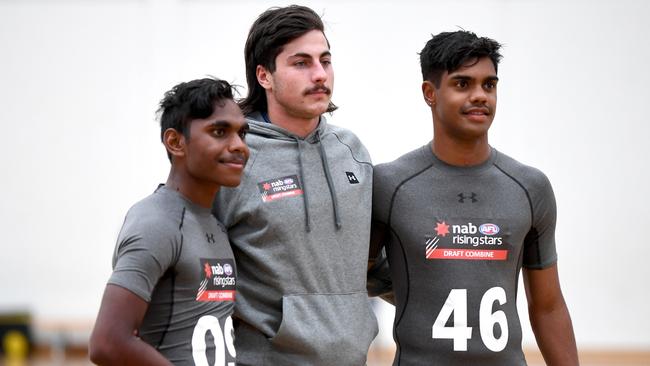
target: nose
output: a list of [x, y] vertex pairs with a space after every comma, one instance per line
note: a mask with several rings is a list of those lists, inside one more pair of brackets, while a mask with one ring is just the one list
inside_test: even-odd
[[314, 83], [322, 83], [326, 81], [328, 77], [327, 71], [322, 63], [318, 62], [317, 61], [314, 65], [312, 73], [312, 79]]
[[249, 151], [248, 147], [244, 140], [239, 134], [235, 134], [229, 146], [229, 150], [232, 152], [237, 152], [244, 153], [246, 157], [248, 157]]
[[477, 85], [477, 86], [473, 88], [470, 97], [470, 102], [475, 103], [484, 103], [487, 101], [488, 95], [487, 97], [487, 92], [484, 90], [482, 85]]

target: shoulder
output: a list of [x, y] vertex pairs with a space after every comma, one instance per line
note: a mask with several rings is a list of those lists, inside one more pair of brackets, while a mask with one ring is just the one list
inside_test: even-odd
[[547, 176], [540, 170], [534, 167], [526, 165], [505, 154], [498, 151], [494, 150], [497, 155], [494, 164], [500, 171], [514, 180], [530, 193], [543, 192], [549, 189], [551, 185]]
[[138, 219], [142, 221], [153, 220], [157, 221], [176, 220], [181, 220], [185, 206], [181, 198], [173, 196], [168, 187], [166, 192], [162, 185], [153, 193], [133, 205], [129, 210], [129, 214], [142, 216]]
[[333, 137], [332, 141], [341, 145], [347, 148], [356, 160], [361, 162], [370, 163], [371, 159], [369, 154], [366, 148], [358, 137], [350, 130], [339, 126], [328, 124], [323, 132], [323, 138], [329, 135]]
[[[162, 195], [156, 192], [132, 206], [126, 216], [118, 237], [113, 257], [113, 267], [116, 273], [133, 273], [134, 269], [138, 268], [148, 275], [152, 273], [155, 278], [158, 270], [164, 270], [177, 260], [183, 246], [183, 224], [186, 213], [186, 207], [168, 194]], [[152, 288], [151, 279], [147, 279], [147, 286], [141, 284], [140, 288]], [[123, 275], [114, 275], [118, 278]]]
[[341, 140], [347, 142], [353, 143], [357, 143], [361, 144], [361, 142], [357, 136], [351, 130], [335, 125], [331, 124], [327, 124], [325, 129], [324, 134], [333, 134], [337, 136]]
[[136, 235], [139, 237], [147, 237], [158, 238], [170, 235], [174, 235], [178, 230], [184, 218], [184, 206], [178, 202], [158, 192], [155, 192], [134, 204], [127, 212], [121, 232], [121, 237]]
[[380, 164], [376, 165], [374, 169], [374, 181], [376, 186], [384, 188], [391, 188], [395, 189], [400, 185], [425, 171], [432, 166], [432, 162], [431, 158], [428, 154], [429, 145], [427, 144], [403, 155], [392, 162]]
[[423, 173], [432, 166], [431, 155], [427, 155], [429, 150], [428, 144], [404, 155], [392, 162], [388, 163], [380, 164], [374, 167], [373, 182], [373, 217], [377, 220], [384, 222], [388, 221], [388, 215], [392, 208], [392, 202], [404, 184]]

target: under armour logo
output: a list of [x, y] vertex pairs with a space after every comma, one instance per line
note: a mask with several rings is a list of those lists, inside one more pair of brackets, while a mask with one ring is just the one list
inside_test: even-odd
[[477, 195], [476, 193], [472, 192], [471, 193], [471, 194], [467, 196], [463, 193], [460, 193], [456, 196], [460, 198], [459, 199], [458, 202], [463, 203], [464, 203], [466, 199], [471, 199], [472, 204], [473, 203], [478, 202]]
[[355, 175], [354, 173], [346, 171], [346, 175], [348, 180], [350, 184], [358, 184], [359, 182], [359, 181]]
[[206, 233], [206, 238], [207, 242], [213, 244], [215, 243], [214, 234], [212, 233]]

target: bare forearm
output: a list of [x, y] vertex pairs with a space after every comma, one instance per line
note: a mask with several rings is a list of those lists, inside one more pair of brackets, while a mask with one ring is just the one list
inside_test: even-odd
[[107, 366], [120, 365], [129, 366], [133, 365], [170, 366], [173, 364], [166, 359], [154, 348], [145, 342], [134, 336], [126, 340], [112, 343], [106, 340], [102, 341], [91, 340], [90, 349], [90, 357], [92, 362], [100, 366]]
[[572, 324], [568, 310], [565, 303], [548, 312], [535, 311], [534, 309], [530, 309], [530, 320], [538, 345], [546, 363], [549, 366], [572, 366], [579, 365], [577, 350]]
[[560, 288], [557, 263], [547, 268], [541, 269], [527, 269], [523, 270], [524, 281], [529, 307], [529, 318], [538, 344], [547, 365], [552, 366], [574, 366], [579, 364], [576, 343], [569, 313]]
[[137, 337], [137, 333], [148, 306], [146, 302], [128, 290], [116, 285], [109, 284], [106, 288], [96, 323], [90, 338], [89, 351], [90, 359], [98, 365], [103, 366], [121, 365], [128, 366], [134, 365], [171, 366], [172, 364], [166, 359], [153, 347]]

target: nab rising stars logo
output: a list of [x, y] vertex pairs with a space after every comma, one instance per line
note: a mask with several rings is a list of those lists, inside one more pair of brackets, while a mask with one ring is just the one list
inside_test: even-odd
[[425, 244], [425, 259], [432, 259], [478, 260], [495, 260], [500, 261], [507, 260], [508, 256], [508, 249], [503, 249], [504, 238], [498, 234], [501, 232], [501, 228], [496, 224], [492, 223], [485, 223], [477, 225], [469, 221], [449, 224], [446, 221], [436, 222], [435, 232], [434, 236], [426, 239]]
[[287, 197], [302, 195], [303, 191], [300, 185], [297, 175], [292, 175], [290, 176], [276, 178], [258, 183], [258, 186], [263, 202], [269, 202]]
[[197, 301], [206, 301], [210, 302], [219, 301], [235, 301], [235, 292], [236, 280], [234, 268], [234, 260], [230, 258], [223, 259], [201, 258], [202, 269], [204, 276], [203, 280], [200, 282], [196, 298]]
[[427, 239], [426, 244], [425, 252], [426, 258], [430, 258], [432, 253], [434, 252], [437, 247], [438, 242], [440, 237], [444, 237], [449, 234], [449, 225], [444, 221], [441, 223], [437, 221], [435, 230], [437, 235], [432, 238]]

